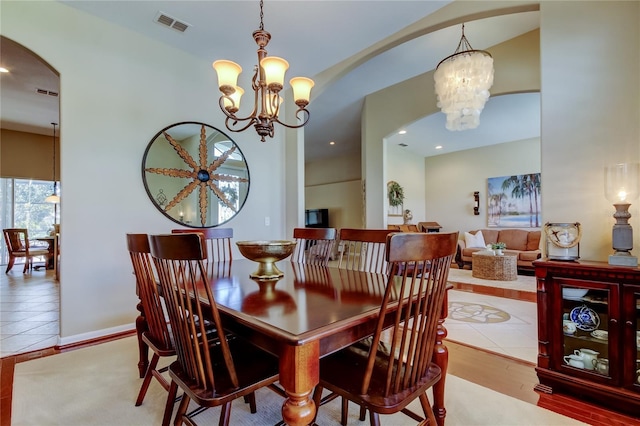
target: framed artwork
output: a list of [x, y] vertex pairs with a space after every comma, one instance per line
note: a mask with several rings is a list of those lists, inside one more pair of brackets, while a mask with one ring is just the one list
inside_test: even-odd
[[512, 227], [535, 228], [541, 226], [541, 173], [533, 173], [532, 174], [516, 175], [488, 178], [487, 197], [487, 209], [488, 227], [514, 228]]

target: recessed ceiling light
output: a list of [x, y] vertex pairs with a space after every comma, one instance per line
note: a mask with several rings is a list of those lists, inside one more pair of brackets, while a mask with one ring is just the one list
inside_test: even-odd
[[334, 145], [337, 143], [335, 141], [331, 141], [330, 140], [329, 145]]
[[403, 135], [407, 133], [407, 131], [405, 130], [401, 130], [397, 133], [400, 135]]
[[9, 71], [9, 70], [3, 67], [0, 67], [0, 73], [8, 73]]
[[444, 148], [440, 145], [439, 145], [434, 148], [437, 150]]

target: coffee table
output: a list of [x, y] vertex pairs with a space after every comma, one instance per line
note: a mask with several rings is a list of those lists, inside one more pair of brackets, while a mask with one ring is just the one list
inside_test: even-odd
[[513, 254], [507, 254], [491, 256], [491, 255], [472, 253], [472, 276], [476, 278], [505, 281], [510, 281], [517, 280], [517, 255]]

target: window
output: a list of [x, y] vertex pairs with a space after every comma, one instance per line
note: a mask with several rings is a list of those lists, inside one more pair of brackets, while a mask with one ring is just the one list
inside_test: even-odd
[[231, 218], [235, 215], [239, 208], [239, 198], [238, 194], [240, 189], [238, 182], [219, 182], [219, 186], [221, 191], [225, 194], [230, 203], [235, 207], [235, 210], [232, 210], [219, 200], [218, 205], [219, 207], [218, 212], [218, 222], [221, 223], [225, 222]]
[[[0, 183], [0, 223], [3, 228], [27, 228], [30, 238], [46, 236], [53, 227], [53, 223], [59, 223], [59, 209], [57, 204], [47, 203], [43, 200], [48, 196], [52, 194], [53, 183], [49, 181], [43, 181], [24, 179], [17, 179], [1, 178]], [[1, 259], [3, 264], [7, 262], [7, 257], [4, 239], [2, 239]]]

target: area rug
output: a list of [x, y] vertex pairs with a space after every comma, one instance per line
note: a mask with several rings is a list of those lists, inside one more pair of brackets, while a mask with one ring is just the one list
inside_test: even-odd
[[468, 284], [505, 289], [517, 290], [527, 292], [536, 293], [536, 281], [534, 276], [524, 275], [518, 275], [516, 280], [512, 281], [486, 280], [473, 277], [472, 270], [451, 268], [449, 272], [449, 281], [457, 283]]
[[[12, 425], [64, 425], [69, 426], [102, 425], [160, 425], [166, 394], [156, 381], [152, 382], [143, 404], [139, 408], [133, 405], [141, 383], [137, 370], [137, 342], [135, 336], [61, 354], [20, 363], [15, 366], [12, 414]], [[497, 425], [579, 425], [583, 423], [482, 387], [448, 374], [446, 385], [447, 426]], [[280, 410], [282, 398], [267, 389], [257, 392], [258, 413], [251, 415], [246, 404], [241, 400], [235, 401], [231, 414], [231, 425], [274, 425], [281, 419]], [[336, 400], [320, 408], [317, 421], [318, 425], [338, 425], [340, 418], [340, 400]], [[416, 425], [414, 421], [402, 414], [381, 417], [382, 425]], [[205, 411], [195, 418], [199, 424], [217, 424], [219, 413], [218, 408]], [[358, 421], [358, 407], [352, 406], [350, 410], [349, 425], [364, 425], [369, 423]], [[413, 403], [412, 408], [420, 413], [419, 403]]]
[[448, 319], [452, 319], [465, 322], [482, 324], [497, 323], [508, 321], [511, 317], [509, 313], [497, 308], [477, 303], [451, 301], [448, 305], [448, 310], [449, 312]]

